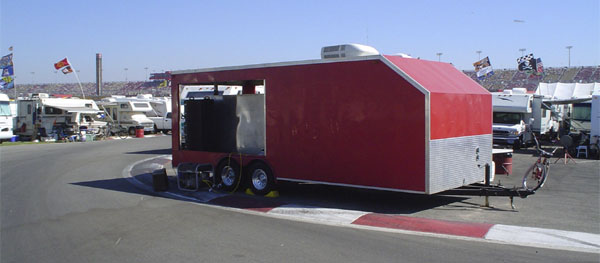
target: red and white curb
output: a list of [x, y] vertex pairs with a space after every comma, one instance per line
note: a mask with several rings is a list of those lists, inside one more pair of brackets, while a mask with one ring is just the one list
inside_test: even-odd
[[494, 242], [513, 245], [596, 253], [600, 253], [600, 235], [589, 233], [498, 224], [472, 223], [394, 215], [330, 208], [302, 206], [280, 202], [275, 199], [256, 199], [243, 196], [202, 191], [194, 192], [189, 195], [183, 195], [170, 192], [154, 192], [151, 186], [143, 183], [130, 174], [133, 168], [138, 165], [153, 159], [164, 158], [170, 158], [169, 154], [139, 161], [130, 165], [123, 170], [123, 176], [138, 188], [166, 197], [191, 201], [195, 203], [213, 205], [244, 212], [300, 221], [323, 224], [373, 229], [381, 231], [397, 232], [455, 238]]

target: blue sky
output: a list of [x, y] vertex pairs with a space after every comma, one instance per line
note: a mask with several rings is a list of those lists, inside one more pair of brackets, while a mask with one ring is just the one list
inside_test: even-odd
[[472, 64], [478, 57], [476, 50], [482, 50], [481, 57], [489, 56], [494, 69], [516, 67], [516, 58], [521, 55], [520, 47], [543, 59], [545, 67], [567, 67], [568, 57], [566, 46], [571, 46], [571, 66], [591, 66], [600, 64], [600, 5], [598, 0], [562, 1], [466, 1], [276, 1], [137, 1], [84, 1], [66, 0], [60, 1], [0, 0], [0, 55], [9, 54], [8, 47], [13, 45], [16, 84], [35, 83], [76, 82], [73, 74], [55, 73], [53, 64], [66, 56], [80, 73], [81, 82], [95, 82], [95, 53], [103, 53], [103, 81], [144, 80], [147, 72], [302, 60], [319, 58], [321, 46], [349, 43], [367, 44], [374, 47], [384, 54], [406, 53], [422, 59], [437, 60], [436, 53], [442, 52], [441, 61], [453, 63], [459, 69], [472, 69]]

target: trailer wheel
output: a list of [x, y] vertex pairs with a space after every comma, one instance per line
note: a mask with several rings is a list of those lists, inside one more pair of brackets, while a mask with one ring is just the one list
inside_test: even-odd
[[135, 136], [136, 134], [136, 132], [135, 127], [130, 127], [128, 131], [129, 135], [131, 136]]
[[219, 186], [221, 190], [230, 191], [234, 191], [238, 186], [240, 182], [240, 166], [235, 160], [231, 159], [225, 159], [218, 165], [215, 171], [215, 185]]
[[272, 171], [268, 165], [262, 162], [255, 162], [247, 168], [248, 173], [247, 175], [248, 185], [251, 189], [254, 194], [259, 195], [265, 195], [272, 191], [275, 187], [275, 179]]

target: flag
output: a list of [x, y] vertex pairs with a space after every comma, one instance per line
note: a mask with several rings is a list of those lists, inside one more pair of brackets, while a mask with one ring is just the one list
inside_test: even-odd
[[474, 63], [473, 64], [474, 68], [475, 66], [475, 71], [479, 80], [483, 79], [494, 74], [491, 64], [489, 60], [489, 57], [485, 57], [485, 58], [481, 60]]
[[54, 64], [55, 69], [59, 70], [60, 69], [66, 66], [69, 66], [70, 65], [67, 59], [68, 58], [64, 58], [64, 59]]
[[2, 69], [2, 77], [10, 76], [14, 75], [13, 67], [12, 65]]
[[532, 53], [528, 55], [524, 56], [517, 59], [518, 66], [518, 70], [520, 71], [524, 71], [530, 73], [536, 70], [537, 69], [536, 65], [536, 61]]
[[8, 76], [4, 77], [3, 76], [0, 80], [0, 89], [9, 89], [14, 88], [14, 80], [12, 77]]
[[2, 57], [0, 60], [0, 68], [3, 69], [13, 65], [13, 60], [12, 62], [13, 55], [12, 53]]
[[541, 58], [537, 58], [536, 61], [536, 74], [538, 75], [542, 75], [543, 73], [543, 64]]
[[167, 80], [164, 80], [164, 81], [160, 83], [158, 87], [160, 88], [167, 87]]
[[65, 75], [66, 74], [73, 72], [72, 68], [69, 66], [67, 66], [63, 68], [62, 71]]

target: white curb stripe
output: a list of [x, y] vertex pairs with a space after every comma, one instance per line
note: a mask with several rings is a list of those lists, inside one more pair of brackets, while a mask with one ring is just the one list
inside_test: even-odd
[[268, 214], [274, 214], [287, 217], [301, 218], [306, 219], [314, 220], [324, 222], [328, 222], [340, 224], [350, 224], [362, 216], [369, 213], [366, 212], [347, 210], [327, 208], [309, 207], [304, 206], [304, 207], [293, 205], [282, 205], [284, 206], [277, 207], [269, 211]]
[[488, 231], [484, 239], [516, 244], [520, 243], [523, 244], [535, 245], [539, 247], [548, 246], [548, 247], [569, 248], [578, 248], [595, 250], [600, 253], [600, 235], [588, 233], [547, 229], [528, 227], [523, 227], [497, 224]]

